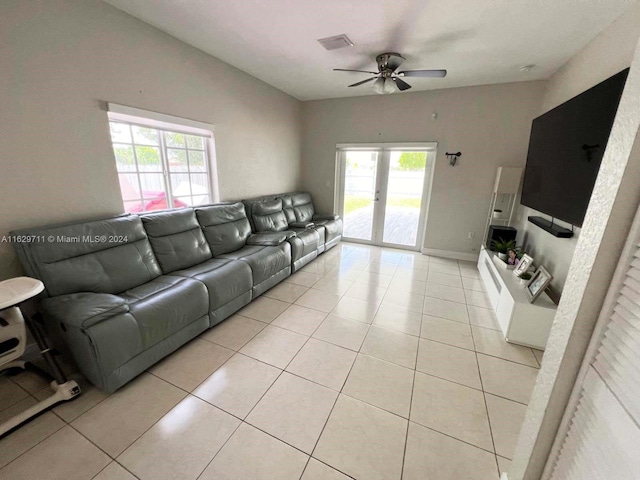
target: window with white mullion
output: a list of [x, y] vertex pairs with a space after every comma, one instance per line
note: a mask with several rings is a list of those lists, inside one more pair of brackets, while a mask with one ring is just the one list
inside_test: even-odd
[[205, 135], [202, 129], [189, 133], [180, 129], [172, 130], [146, 125], [142, 121], [134, 122], [124, 121], [121, 115], [110, 121], [110, 128], [123, 201], [126, 212], [138, 212], [170, 208], [179, 208], [208, 203], [214, 198], [211, 177], [210, 150], [213, 145], [211, 136]]
[[144, 198], [141, 178], [140, 177], [140, 167], [138, 161], [135, 142], [133, 135], [133, 129], [131, 125], [129, 125], [129, 131], [131, 136], [132, 142], [132, 146], [131, 144], [133, 154], [133, 158], [135, 167], [137, 184], [138, 184], [138, 197], [141, 203], [144, 204]]
[[163, 175], [166, 192], [167, 204], [168, 208], [175, 208], [175, 205], [170, 184], [169, 171], [168, 161], [165, 147], [164, 138], [164, 131], [159, 129], [158, 130], [159, 141]]

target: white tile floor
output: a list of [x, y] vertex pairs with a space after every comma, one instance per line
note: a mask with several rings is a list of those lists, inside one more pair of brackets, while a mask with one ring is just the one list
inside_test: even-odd
[[[109, 397], [85, 383], [83, 395], [71, 403], [60, 405], [0, 441], [0, 480], [39, 479], [117, 480], [210, 479], [345, 480], [498, 479], [500, 469], [507, 470], [543, 353], [504, 342], [473, 264], [400, 251], [341, 243], [222, 323], [209, 330]], [[0, 377], [0, 422], [46, 395], [46, 383], [27, 372], [14, 377]]]

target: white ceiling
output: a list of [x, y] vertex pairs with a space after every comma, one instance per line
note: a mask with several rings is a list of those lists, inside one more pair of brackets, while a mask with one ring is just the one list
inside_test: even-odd
[[[412, 91], [539, 79], [548, 77], [631, 6], [631, 0], [312, 0], [104, 0], [110, 4], [266, 82], [301, 100], [331, 98], [373, 94], [369, 84], [347, 89], [348, 84], [367, 78], [365, 74], [333, 72], [332, 68], [376, 69], [374, 59], [377, 54], [389, 51], [399, 52], [407, 58], [402, 69], [445, 68], [449, 73], [445, 79], [412, 78], [407, 80], [413, 87]], [[355, 46], [327, 52], [316, 39], [347, 33]], [[536, 63], [537, 67], [526, 73], [520, 72], [519, 66]]]

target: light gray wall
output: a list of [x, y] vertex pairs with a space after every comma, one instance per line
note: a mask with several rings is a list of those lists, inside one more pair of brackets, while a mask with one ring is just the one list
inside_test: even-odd
[[[396, 142], [439, 142], [424, 244], [425, 248], [457, 252], [463, 254], [477, 253], [484, 228], [497, 166], [525, 166], [531, 121], [538, 114], [544, 91], [544, 82], [524, 82], [433, 91], [303, 102], [303, 179], [305, 188], [311, 192], [320, 210], [331, 211], [333, 207], [336, 143]], [[462, 155], [455, 167], [450, 167], [444, 154], [448, 152], [462, 151]], [[476, 232], [475, 240], [468, 240], [468, 232]], [[438, 113], [437, 121], [431, 118], [434, 112]]]
[[[636, 49], [627, 81], [587, 212], [581, 234], [576, 246], [574, 260], [570, 266], [564, 291], [550, 334], [544, 357], [529, 404], [509, 473], [510, 480], [545, 480], [549, 478], [571, 415], [578, 399], [574, 397], [568, 406], [568, 401], [583, 361], [599, 315], [608, 316], [612, 298], [604, 300], [614, 277], [614, 272], [640, 202], [640, 44], [637, 40], [638, 34], [627, 39]], [[640, 30], [640, 3], [627, 14], [633, 21], [632, 30]], [[611, 55], [628, 50], [629, 44], [624, 43], [608, 49]], [[605, 32], [597, 42], [604, 41], [613, 32]], [[590, 62], [579, 62], [587, 69], [583, 73], [587, 76]], [[559, 443], [553, 444], [560, 425]], [[592, 50], [588, 47], [579, 57]], [[574, 76], [579, 77], [579, 70], [574, 70]], [[622, 28], [619, 23], [611, 28]]]
[[[233, 199], [298, 189], [300, 185], [300, 102], [278, 90], [98, 0], [69, 1], [55, 0], [32, 1], [13, 0], [0, 3], [0, 201], [0, 237], [17, 228], [118, 213], [123, 210], [103, 102], [113, 102], [214, 124], [221, 199]], [[0, 245], [0, 279], [18, 274], [20, 269], [9, 243]]]
[[[548, 80], [543, 102], [539, 114], [543, 114], [631, 65], [636, 43], [640, 34], [640, 3], [615, 22], [591, 42]], [[534, 256], [536, 265], [543, 265], [554, 277], [551, 286], [556, 292], [561, 293], [565, 284], [569, 268], [580, 234], [580, 228], [576, 228], [574, 237], [570, 239], [557, 238], [528, 222], [527, 216], [548, 216], [537, 211], [521, 205], [517, 212], [515, 227], [519, 230], [518, 241]], [[562, 222], [557, 222], [562, 226], [572, 227]]]

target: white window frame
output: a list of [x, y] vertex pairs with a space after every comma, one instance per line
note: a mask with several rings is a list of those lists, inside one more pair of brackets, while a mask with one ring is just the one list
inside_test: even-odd
[[[174, 197], [171, 183], [170, 170], [166, 153], [166, 143], [163, 136], [164, 132], [168, 132], [199, 136], [204, 138], [204, 150], [206, 158], [206, 165], [210, 203], [220, 202], [214, 136], [214, 129], [213, 125], [197, 121], [112, 103], [107, 103], [107, 114], [109, 122], [125, 123], [131, 126], [137, 126], [156, 129], [160, 132], [159, 144], [162, 166], [162, 174], [165, 180], [165, 190], [168, 205], [173, 205]], [[136, 170], [135, 175], [139, 178], [140, 172]], [[185, 173], [190, 174], [190, 169]], [[173, 209], [182, 207], [170, 207]]]

